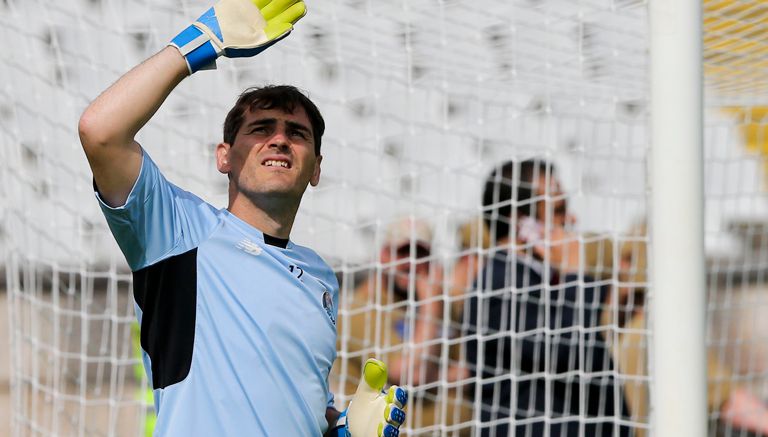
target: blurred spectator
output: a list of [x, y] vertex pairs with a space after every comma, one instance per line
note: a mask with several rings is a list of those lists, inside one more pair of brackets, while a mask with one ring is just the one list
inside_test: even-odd
[[[648, 423], [650, 406], [648, 368], [648, 332], [645, 301], [647, 273], [646, 228], [642, 225], [637, 227], [627, 235], [619, 250], [619, 285], [609, 297], [611, 311], [604, 311], [603, 324], [616, 324], [619, 328], [618, 341], [611, 349], [621, 375], [627, 377], [623, 385], [632, 420], [641, 423]], [[768, 437], [768, 406], [748, 390], [737, 383], [733, 373], [711, 349], [707, 357], [708, 393], [707, 404], [710, 417], [718, 417], [726, 425]], [[644, 429], [635, 433], [639, 437], [648, 435]]]
[[[357, 387], [363, 362], [370, 356], [375, 356], [388, 364], [390, 384], [409, 385], [409, 415], [405, 427], [422, 430], [427, 435], [431, 435], [445, 426], [451, 426], [460, 435], [468, 435], [472, 417], [471, 402], [462, 403], [461, 396], [456, 397], [456, 389], [446, 389], [444, 382], [462, 378], [461, 369], [449, 355], [447, 366], [441, 367], [442, 344], [450, 321], [443, 321], [443, 276], [441, 267], [432, 259], [432, 232], [429, 225], [418, 219], [405, 218], [395, 222], [387, 229], [384, 243], [377, 256], [382, 268], [370, 272], [355, 289], [351, 301], [342, 300], [343, 307], [350, 316], [339, 319], [338, 349], [348, 353], [347, 369], [339, 368], [343, 360], [336, 360], [334, 374], [346, 378], [344, 394], [352, 394]], [[463, 422], [464, 432], [459, 431]], [[401, 436], [407, 433], [401, 429]]]
[[619, 389], [611, 376], [613, 365], [600, 324], [600, 313], [609, 289], [596, 286], [592, 277], [580, 270], [582, 248], [578, 236], [567, 230], [574, 221], [568, 211], [566, 198], [555, 175], [555, 166], [545, 160], [529, 160], [520, 162], [509, 161], [494, 169], [487, 179], [483, 194], [484, 218], [490, 237], [490, 249], [476, 283], [477, 294], [471, 298], [465, 311], [471, 336], [467, 349], [467, 360], [479, 379], [481, 435], [503, 437], [513, 434], [523, 436], [630, 436], [632, 431], [619, 423], [628, 413]]
[[453, 319], [459, 321], [466, 318], [463, 314], [464, 304], [475, 290], [475, 284], [480, 273], [483, 269], [484, 259], [483, 255], [490, 245], [490, 235], [487, 227], [480, 216], [476, 219], [465, 223], [458, 230], [459, 244], [459, 250], [457, 259], [453, 265], [451, 277], [450, 305], [450, 313]]
[[[482, 217], [461, 224], [458, 231], [459, 249], [457, 259], [453, 266], [450, 284], [452, 288], [449, 301], [451, 305], [450, 312], [454, 320], [467, 319], [463, 314], [464, 303], [475, 290], [475, 286], [479, 275], [484, 269], [484, 259], [483, 254], [489, 250], [491, 239], [489, 229]], [[608, 280], [612, 279], [613, 247], [613, 240], [607, 237], [596, 233], [584, 233], [583, 238], [583, 256], [582, 263], [585, 271], [590, 277]]]

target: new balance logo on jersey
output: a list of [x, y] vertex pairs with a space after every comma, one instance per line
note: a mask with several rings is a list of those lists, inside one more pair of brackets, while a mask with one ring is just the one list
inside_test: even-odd
[[332, 323], [336, 326], [336, 322], [334, 317], [333, 308], [333, 301], [330, 293], [326, 290], [323, 294], [322, 299], [322, 303], [325, 310]]
[[249, 254], [256, 256], [260, 255], [263, 251], [263, 249], [255, 243], [247, 239], [243, 239], [235, 246], [238, 248]]

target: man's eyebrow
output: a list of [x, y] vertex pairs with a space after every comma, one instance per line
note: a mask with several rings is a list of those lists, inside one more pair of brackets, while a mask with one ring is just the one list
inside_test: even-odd
[[294, 129], [302, 131], [306, 133], [311, 136], [312, 134], [312, 130], [307, 126], [301, 123], [296, 122], [292, 121], [286, 121], [286, 126], [287, 126]]
[[276, 124], [277, 120], [274, 118], [260, 118], [262, 119], [257, 119], [250, 122], [245, 126], [248, 127], [259, 125]]

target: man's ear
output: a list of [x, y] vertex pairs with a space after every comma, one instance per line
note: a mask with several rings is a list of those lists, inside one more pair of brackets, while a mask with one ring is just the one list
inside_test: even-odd
[[215, 154], [216, 152], [216, 160], [217, 168], [220, 173], [227, 174], [231, 171], [231, 164], [229, 160], [229, 153], [231, 146], [227, 143], [221, 143], [217, 144]]
[[322, 155], [318, 155], [316, 160], [314, 169], [313, 174], [310, 180], [310, 183], [313, 187], [318, 185], [320, 179], [321, 169]]

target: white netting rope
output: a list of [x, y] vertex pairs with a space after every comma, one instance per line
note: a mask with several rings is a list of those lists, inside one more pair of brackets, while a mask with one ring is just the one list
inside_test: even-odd
[[[481, 424], [481, 383], [541, 379], [550, 387], [562, 378], [579, 381], [580, 393], [566, 398], [580, 409], [574, 418], [584, 424], [595, 421], [586, 411], [585, 376], [594, 376], [572, 362], [564, 373], [540, 372], [533, 375], [497, 364], [516, 352], [499, 349], [490, 376], [459, 372], [484, 363], [467, 361], [470, 342], [524, 338], [510, 323], [501, 332], [478, 332], [469, 321], [467, 302], [496, 295], [506, 304], [525, 302], [525, 292], [511, 287], [486, 293], [474, 287], [477, 272], [460, 284], [450, 283], [462, 260], [487, 258], [499, 247], [486, 241], [481, 227], [468, 228], [463, 242], [457, 231], [483, 214], [480, 199], [483, 182], [493, 166], [513, 158], [542, 157], [554, 162], [585, 253], [578, 285], [606, 286], [617, 300], [623, 291], [646, 288], [643, 220], [647, 206], [647, 27], [644, 2], [628, 0], [438, 1], [315, 0], [292, 36], [253, 60], [222, 60], [218, 72], [202, 72], [183, 83], [138, 138], [172, 181], [219, 206], [224, 206], [226, 181], [211, 164], [224, 113], [244, 87], [266, 83], [291, 83], [309, 91], [327, 119], [322, 184], [306, 196], [292, 238], [323, 254], [342, 278], [339, 361], [332, 386], [342, 406], [356, 382], [355, 368], [364, 356], [405, 353], [406, 369], [398, 382], [415, 388], [407, 432], [466, 435]], [[11, 297], [14, 427], [17, 434], [134, 435], [143, 433], [145, 381], [133, 371], [131, 279], [91, 195], [91, 181], [76, 133], [78, 115], [91, 99], [133, 65], [152, 54], [209, 4], [202, 0], [83, 0], [59, 3], [0, 0], [0, 37], [8, 43], [0, 68], [0, 221], [0, 253], [6, 257], [7, 286]], [[764, 348], [766, 256], [764, 158], [766, 115], [765, 13], [758, 2], [706, 2], [707, 153], [710, 338], [715, 355], [734, 369], [717, 377], [765, 398], [768, 354]], [[643, 366], [649, 333], [643, 320], [614, 305], [605, 338], [614, 361], [613, 409], [619, 410], [622, 394], [634, 414], [609, 420], [642, 433], [650, 427], [646, 392], [651, 376]], [[381, 259], [389, 228], [403, 216], [427, 220], [433, 229], [432, 261], [443, 268], [442, 288], [460, 290], [421, 300], [411, 277], [406, 298], [399, 300], [385, 277], [394, 262]], [[404, 334], [415, 331], [423, 306], [436, 301], [443, 304], [434, 337], [418, 342]], [[594, 330], [578, 324], [563, 329], [539, 327], [547, 346], [540, 362], [553, 365], [552, 334], [585, 335]], [[738, 435], [716, 407], [711, 412], [713, 435]], [[516, 422], [560, 423], [549, 407]], [[636, 310], [644, 306], [640, 292], [628, 292], [626, 305]], [[499, 392], [492, 402], [496, 424], [510, 421], [502, 416]], [[547, 308], [565, 304], [548, 298], [556, 286], [543, 286]], [[373, 293], [361, 299], [358, 291], [372, 278]], [[621, 270], [622, 254], [628, 251], [631, 275]], [[581, 343], [581, 356], [589, 360], [591, 344]]]

